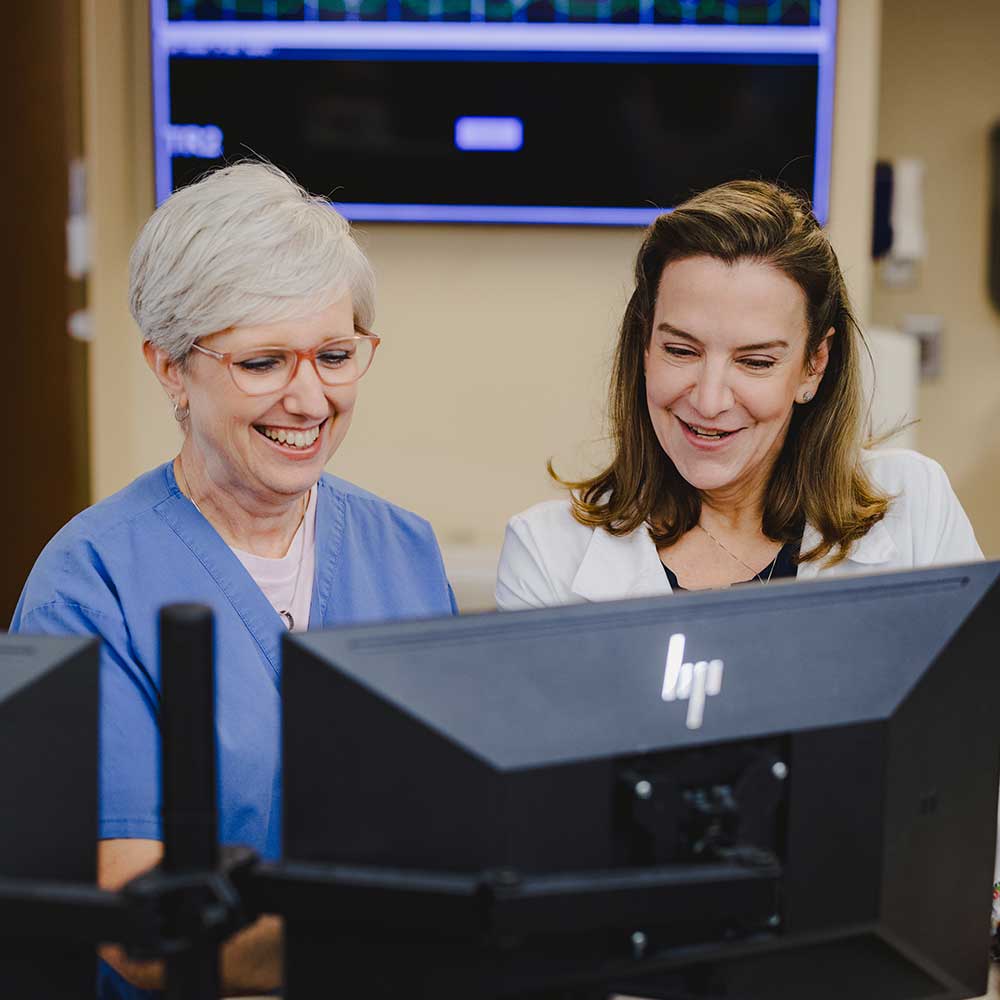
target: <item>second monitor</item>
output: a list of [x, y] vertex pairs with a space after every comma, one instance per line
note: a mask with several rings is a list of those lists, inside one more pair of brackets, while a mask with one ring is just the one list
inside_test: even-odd
[[1000, 627], [1000, 563], [903, 574], [397, 625], [360, 627], [287, 638], [284, 665], [285, 861], [342, 867], [323, 916], [289, 917], [287, 997], [303, 996], [332, 961], [370, 995], [501, 997], [574, 987], [686, 996], [907, 998], [972, 996], [985, 990], [1000, 738], [994, 721], [1000, 686], [996, 661]]

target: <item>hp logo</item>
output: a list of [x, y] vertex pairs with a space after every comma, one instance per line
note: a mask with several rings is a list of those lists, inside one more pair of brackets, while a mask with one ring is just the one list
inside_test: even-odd
[[669, 638], [661, 696], [663, 701], [685, 700], [689, 701], [686, 722], [687, 728], [694, 730], [702, 726], [706, 697], [719, 694], [721, 690], [724, 665], [722, 660], [716, 659], [710, 661], [684, 662], [685, 636], [677, 632]]

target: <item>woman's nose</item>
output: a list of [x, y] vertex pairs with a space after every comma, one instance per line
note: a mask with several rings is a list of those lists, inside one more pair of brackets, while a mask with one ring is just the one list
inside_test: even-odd
[[302, 358], [297, 370], [285, 390], [285, 407], [291, 411], [305, 415], [325, 416], [330, 408], [326, 393], [326, 388], [319, 378], [316, 368], [311, 361]]
[[712, 419], [733, 406], [733, 395], [725, 375], [725, 371], [706, 364], [701, 370], [689, 398], [696, 411], [705, 418]]

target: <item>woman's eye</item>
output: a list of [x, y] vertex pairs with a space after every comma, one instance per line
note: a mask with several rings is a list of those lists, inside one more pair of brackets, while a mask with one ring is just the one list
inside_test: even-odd
[[249, 373], [256, 374], [261, 374], [273, 372], [283, 364], [283, 359], [280, 357], [267, 355], [250, 358], [238, 362], [238, 366], [243, 370]]
[[663, 350], [668, 356], [678, 358], [690, 358], [696, 356], [696, 352], [690, 348], [667, 344], [663, 346]]
[[332, 368], [338, 367], [350, 359], [352, 352], [345, 350], [335, 350], [331, 351], [325, 351], [317, 356], [317, 361], [325, 367]]
[[739, 361], [744, 366], [753, 370], [766, 370], [772, 368], [775, 364], [774, 359], [758, 358], [744, 358]]

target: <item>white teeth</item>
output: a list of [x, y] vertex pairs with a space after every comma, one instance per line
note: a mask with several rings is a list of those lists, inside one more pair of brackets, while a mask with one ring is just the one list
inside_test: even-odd
[[265, 436], [280, 443], [299, 448], [311, 446], [319, 436], [320, 426], [303, 431], [296, 431], [281, 429], [276, 429], [267, 427], [261, 428]]
[[689, 424], [688, 426], [690, 430], [700, 437], [715, 439], [725, 436], [731, 432], [721, 431], [706, 431]]

